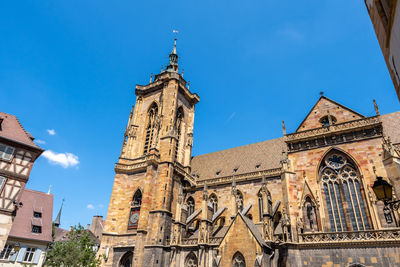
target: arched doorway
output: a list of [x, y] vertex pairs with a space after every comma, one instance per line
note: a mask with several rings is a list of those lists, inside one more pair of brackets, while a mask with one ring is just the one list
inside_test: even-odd
[[133, 253], [131, 252], [126, 252], [122, 257], [119, 263], [119, 267], [132, 267]]

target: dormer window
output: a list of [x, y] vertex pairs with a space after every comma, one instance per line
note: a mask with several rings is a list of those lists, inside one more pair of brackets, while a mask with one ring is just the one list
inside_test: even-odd
[[4, 118], [2, 117], [0, 117], [0, 131], [2, 131], [2, 125]]
[[[320, 124], [321, 122], [322, 127], [330, 126], [330, 123], [329, 116], [325, 116], [320, 119]], [[336, 123], [336, 118], [334, 116], [330, 116], [332, 124], [332, 125]]]
[[233, 171], [235, 172], [233, 173], [236, 173], [239, 167], [235, 167]]
[[221, 171], [222, 170], [218, 170], [216, 173], [216, 176], [220, 175]]
[[258, 169], [260, 168], [261, 164], [256, 164], [255, 168]]

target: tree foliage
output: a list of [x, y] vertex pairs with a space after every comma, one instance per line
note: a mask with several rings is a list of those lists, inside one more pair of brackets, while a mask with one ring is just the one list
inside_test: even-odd
[[55, 267], [96, 267], [100, 266], [101, 260], [100, 256], [96, 257], [96, 252], [94, 248], [96, 244], [90, 239], [90, 235], [88, 231], [84, 229], [81, 225], [79, 225], [72, 228], [67, 235], [67, 240], [54, 242], [51, 246], [47, 256], [45, 265]]

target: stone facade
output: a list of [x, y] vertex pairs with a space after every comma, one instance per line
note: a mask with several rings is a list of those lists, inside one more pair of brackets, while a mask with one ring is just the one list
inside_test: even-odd
[[400, 198], [400, 127], [400, 112], [381, 115], [376, 104], [376, 116], [366, 117], [324, 96], [320, 98], [296, 131], [279, 138], [245, 146], [198, 156], [192, 158], [194, 110], [199, 97], [189, 90], [189, 86], [178, 71], [176, 48], [174, 47], [167, 69], [151, 79], [148, 85], [136, 87], [137, 102], [129, 117], [120, 158], [115, 167], [116, 174], [99, 253], [105, 255], [104, 266], [352, 266], [398, 266], [400, 245], [399, 213], [385, 210], [382, 203], [377, 201], [371, 188], [377, 176], [382, 176], [394, 186], [394, 198]]
[[373, 25], [378, 40], [384, 57], [391, 77], [397, 94], [400, 101], [400, 6], [397, 0], [364, 0]]

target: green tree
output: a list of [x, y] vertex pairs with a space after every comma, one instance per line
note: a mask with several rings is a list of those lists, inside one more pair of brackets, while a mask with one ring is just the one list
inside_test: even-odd
[[100, 266], [101, 260], [100, 256], [96, 257], [96, 252], [93, 248], [97, 245], [90, 239], [90, 235], [88, 231], [84, 229], [81, 225], [79, 225], [72, 228], [67, 235], [67, 240], [63, 241], [54, 242], [51, 246], [47, 254], [46, 263], [45, 261], [46, 266], [59, 267], [96, 267]]

